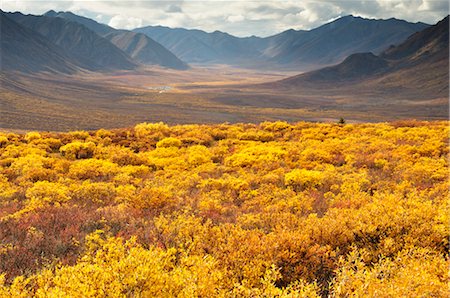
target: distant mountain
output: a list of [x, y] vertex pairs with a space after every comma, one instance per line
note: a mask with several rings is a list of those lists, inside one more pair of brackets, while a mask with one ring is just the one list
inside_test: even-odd
[[284, 66], [282, 67], [309, 69], [325, 65], [330, 65], [340, 62], [349, 55], [360, 52], [370, 52], [379, 53], [390, 45], [395, 45], [404, 41], [408, 36], [429, 26], [423, 23], [411, 23], [397, 19], [381, 20], [371, 20], [358, 17], [346, 16], [312, 30], [304, 31], [288, 30], [276, 35], [264, 38], [254, 37], [240, 38], [218, 31], [210, 33], [199, 30], [175, 29], [158, 26], [149, 26], [135, 29], [134, 31], [144, 33], [169, 49], [179, 57], [188, 62], [213, 63], [219, 63], [260, 64], [265, 66], [269, 63]]
[[82, 68], [94, 71], [117, 70], [129, 70], [134, 69], [137, 65], [122, 51], [106, 39], [100, 36], [86, 27], [77, 23], [66, 19], [42, 16], [26, 15], [17, 12], [15, 13], [7, 13], [7, 16], [18, 23], [42, 35], [65, 51], [67, 55], [75, 59]]
[[366, 52], [371, 52], [378, 54], [391, 45], [395, 45], [404, 41], [407, 37], [416, 32], [427, 28], [429, 25], [422, 23], [411, 23], [401, 20], [394, 19], [382, 20], [367, 19], [351, 16], [345, 16], [334, 21], [309, 31], [302, 31], [289, 30], [274, 36], [267, 38], [268, 45], [262, 54], [279, 63], [283, 64], [306, 65], [310, 64], [319, 65], [328, 65], [340, 62], [348, 56], [355, 53]]
[[150, 65], [155, 64], [170, 68], [183, 70], [188, 68], [188, 65], [179, 59], [171, 52], [161, 45], [145, 35], [144, 34], [121, 30], [118, 30], [105, 36], [110, 41], [129, 55], [135, 60], [141, 63]]
[[414, 96], [414, 92], [418, 94], [426, 94], [429, 98], [448, 97], [449, 87], [449, 18], [448, 16], [437, 24], [412, 35], [404, 42], [397, 46], [391, 46], [378, 56], [371, 53], [354, 54], [348, 57], [340, 64], [288, 78], [268, 85], [293, 89], [312, 88], [323, 88], [327, 86], [331, 88], [351, 86], [356, 89], [361, 88], [398, 92], [406, 91]]
[[250, 38], [239, 38], [223, 32], [217, 31], [210, 33], [200, 30], [190, 30], [181, 28], [173, 29], [168, 27], [158, 26], [146, 26], [148, 27], [138, 28], [133, 31], [145, 34], [163, 45], [184, 61], [196, 63], [221, 63], [232, 64], [259, 57], [260, 53], [252, 42], [258, 43], [261, 39], [256, 37]]
[[140, 63], [150, 65], [159, 65], [170, 68], [177, 69], [187, 69], [188, 65], [177, 57], [163, 46], [146, 35], [125, 30], [118, 30], [104, 24], [99, 23], [91, 19], [74, 14], [70, 12], [56, 12], [52, 10], [44, 14], [44, 16], [55, 17], [69, 20], [80, 24], [88, 28], [108, 40], [120, 49], [129, 55], [134, 60]]
[[19, 71], [27, 73], [32, 72], [54, 72], [70, 74], [76, 72], [78, 69], [75, 64], [64, 52], [61, 48], [53, 44], [43, 36], [33, 31], [28, 28], [17, 23], [9, 18], [6, 13], [0, 10], [0, 71]]

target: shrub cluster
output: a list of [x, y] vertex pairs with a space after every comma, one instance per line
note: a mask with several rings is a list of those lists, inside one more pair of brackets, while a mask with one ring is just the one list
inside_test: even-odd
[[25, 135], [0, 132], [0, 297], [77, 297], [101, 296], [122, 297], [346, 297], [350, 296], [393, 297], [448, 297], [449, 235], [448, 122], [416, 122], [366, 124], [329, 124], [270, 122], [255, 124], [191, 125], [175, 126], [141, 123], [134, 128], [108, 131], [63, 133], [31, 132]]

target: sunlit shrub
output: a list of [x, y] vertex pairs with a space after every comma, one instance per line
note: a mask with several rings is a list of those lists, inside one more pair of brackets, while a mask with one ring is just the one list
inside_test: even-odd
[[398, 297], [402, 296], [409, 297], [444, 297], [448, 296], [448, 262], [441, 256], [423, 249], [402, 250], [397, 256], [390, 258], [385, 258], [381, 257], [379, 261], [373, 265], [369, 264], [364, 261], [364, 251], [362, 254], [357, 251], [350, 253], [346, 260], [342, 260], [340, 269], [338, 270], [336, 278], [332, 287], [334, 296], [340, 297], [349, 296], [388, 297]]
[[82, 180], [90, 179], [95, 180], [108, 180], [112, 178], [116, 174], [119, 172], [119, 167], [114, 163], [108, 161], [95, 159], [87, 159], [74, 162], [70, 167], [68, 173], [69, 177], [70, 177]]
[[57, 204], [63, 203], [70, 200], [68, 187], [59, 183], [56, 183], [44, 181], [35, 182], [34, 185], [26, 191], [26, 197], [32, 200], [41, 201], [46, 203]]
[[110, 204], [113, 202], [116, 195], [116, 190], [114, 184], [110, 183], [102, 182], [96, 182], [84, 181], [81, 185], [77, 186], [73, 191], [72, 198], [78, 200], [81, 204], [91, 202], [98, 204]]
[[155, 135], [158, 139], [167, 134], [169, 130], [169, 127], [165, 124], [162, 122], [158, 122], [160, 123], [145, 123], [137, 124], [134, 128], [137, 137], [142, 138], [149, 137], [147, 136]]
[[171, 137], [167, 138], [165, 138], [160, 141], [156, 144], [156, 147], [177, 147], [177, 148], [181, 147], [182, 143], [179, 139]]
[[70, 143], [59, 148], [62, 155], [69, 159], [84, 159], [93, 157], [96, 146], [93, 142], [81, 142], [77, 141]]
[[448, 122], [413, 122], [402, 124], [346, 124], [266, 122], [261, 124], [179, 125], [170, 127], [162, 123], [137, 125], [134, 129], [101, 130], [94, 132], [54, 133], [43, 132], [26, 136], [8, 133], [0, 146], [0, 271], [6, 274], [0, 278], [0, 297], [103, 296], [112, 293], [122, 296], [157, 296], [167, 292], [169, 297], [273, 297], [416, 296], [445, 297], [446, 276], [443, 269], [448, 262], [449, 227]]
[[28, 132], [24, 137], [24, 138], [27, 142], [31, 142], [31, 141], [40, 139], [41, 138], [41, 134], [38, 132]]
[[299, 169], [295, 169], [285, 175], [285, 182], [287, 186], [291, 186], [295, 189], [299, 189], [314, 188], [321, 186], [323, 183], [324, 176], [323, 172], [314, 170]]

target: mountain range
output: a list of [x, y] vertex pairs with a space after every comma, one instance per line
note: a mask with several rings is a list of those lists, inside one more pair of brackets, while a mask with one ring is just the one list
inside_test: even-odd
[[209, 33], [199, 30], [175, 29], [159, 26], [150, 26], [134, 29], [134, 31], [144, 33], [166, 47], [182, 59], [190, 63], [217, 63], [247, 65], [265, 65], [269, 63], [286, 68], [305, 70], [321, 66], [334, 64], [340, 62], [350, 54], [369, 51], [379, 53], [391, 45], [398, 44], [414, 33], [422, 30], [430, 25], [422, 23], [411, 23], [397, 19], [379, 20], [356, 17], [349, 15], [309, 31], [301, 30], [288, 30], [276, 35], [264, 38], [256, 37], [239, 38], [223, 32], [217, 31]]
[[[65, 59], [64, 63], [58, 62], [58, 65], [70, 64], [72, 67], [50, 67], [54, 71], [60, 71], [64, 73], [72, 73], [77, 70], [101, 71], [106, 72], [116, 70], [133, 70], [142, 65], [157, 65], [177, 69], [187, 69], [189, 66], [161, 45], [145, 35], [123, 30], [119, 30], [91, 21], [104, 29], [104, 36], [81, 22], [85, 19], [70, 13], [57, 14], [51, 11], [42, 16], [24, 15], [18, 12], [12, 13], [0, 12], [1, 19], [8, 24], [8, 31], [25, 32], [34, 38], [20, 38], [21, 34], [2, 34], [2, 52], [3, 60], [13, 61], [6, 57], [14, 56], [21, 60], [20, 64], [8, 62], [2, 65], [2, 70], [18, 70], [27, 72], [42, 71], [55, 63], [51, 57], [55, 57], [54, 52], [59, 53], [60, 59]], [[33, 53], [34, 48], [33, 44], [37, 39], [49, 49], [48, 55], [41, 52], [38, 60]], [[18, 51], [11, 45], [21, 43], [21, 51]]]
[[412, 35], [399, 45], [389, 47], [377, 55], [370, 52], [353, 54], [347, 57], [342, 63], [302, 74], [269, 84], [271, 89], [275, 86], [293, 89], [313, 88], [318, 89], [329, 86], [345, 88], [350, 86], [354, 89], [387, 90], [408, 93], [423, 98], [422, 94], [427, 93], [425, 97], [430, 98], [449, 97], [449, 15], [436, 24]]
[[[410, 35], [430, 26], [423, 23], [411, 23], [398, 19], [380, 20], [372, 20], [349, 16], [343, 17], [312, 30], [288, 30], [276, 35], [264, 38], [254, 36], [242, 38], [218, 31], [208, 33], [200, 30], [176, 29], [158, 26], [138, 28], [132, 31], [115, 29], [109, 26], [69, 12], [56, 12], [52, 10], [40, 16], [1, 12], [2, 19], [9, 18], [8, 25], [14, 31], [26, 32], [34, 37], [21, 40], [21, 51], [15, 51], [11, 45], [17, 43], [18, 34], [4, 34], [2, 41], [2, 55], [7, 62], [2, 65], [2, 70], [42, 71], [48, 68], [66, 73], [83, 70], [107, 72], [114, 70], [131, 70], [138, 69], [143, 65], [155, 65], [181, 70], [189, 68], [187, 63], [226, 64], [237, 65], [241, 67], [268, 69], [288, 69], [302, 71], [315, 69], [340, 62], [353, 53], [368, 51], [378, 53], [392, 45], [398, 45]], [[47, 45], [48, 53], [32, 54], [36, 40]], [[7, 57], [16, 57], [21, 63], [11, 63]], [[60, 62], [56, 63], [50, 57], [59, 57]], [[41, 58], [35, 60], [36, 55]]]
[[118, 30], [104, 24], [101, 24], [91, 19], [76, 15], [70, 12], [56, 12], [52, 10], [44, 14], [44, 16], [63, 19], [77, 23], [91, 30], [100, 36], [110, 41], [111, 43], [130, 56], [133, 60], [143, 64], [152, 65], [159, 65], [170, 68], [177, 69], [187, 69], [188, 65], [176, 57], [175, 55], [160, 44], [144, 34], [132, 32], [127, 30]]

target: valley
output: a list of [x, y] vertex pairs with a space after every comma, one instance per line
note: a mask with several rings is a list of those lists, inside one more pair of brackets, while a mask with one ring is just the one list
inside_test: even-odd
[[[444, 97], [427, 100], [424, 94], [414, 93], [412, 97], [402, 92], [394, 93], [386, 90], [367, 87], [371, 82], [367, 82], [358, 88], [350, 86], [324, 86], [320, 89], [307, 87], [301, 89], [271, 88], [266, 86], [267, 82], [277, 81], [298, 74], [291, 71], [280, 72], [266, 72], [249, 70], [222, 65], [208, 68], [197, 66], [185, 71], [170, 70], [161, 68], [141, 71], [120, 71], [113, 73], [88, 73], [68, 76], [10, 74], [1, 76], [2, 106], [0, 128], [9, 129], [64, 131], [76, 129], [91, 130], [102, 128], [113, 128], [128, 127], [140, 122], [154, 122], [163, 121], [170, 124], [241, 122], [259, 122], [267, 120], [302, 121], [317, 121], [336, 122], [341, 116], [348, 122], [377, 122], [398, 119], [409, 119], [432, 120], [445, 119], [448, 111], [448, 100]], [[418, 96], [424, 100], [413, 99]], [[166, 88], [161, 92], [160, 87]]]
[[[15, 130], [41, 130], [54, 131], [110, 129], [133, 126], [137, 123], [162, 121], [169, 124], [257, 123], [265, 121], [289, 121], [337, 122], [342, 117], [349, 123], [394, 121], [403, 119], [438, 120], [448, 119], [448, 16], [433, 26], [394, 19], [380, 20], [346, 16], [309, 31], [288, 30], [268, 38], [240, 38], [221, 32], [208, 33], [200, 30], [173, 29], [164, 27], [138, 28], [133, 31], [118, 30], [90, 19], [67, 12], [50, 11], [40, 16], [1, 12], [2, 25], [2, 70], [0, 76], [1, 106], [0, 129]], [[347, 35], [351, 32], [356, 34], [351, 38]]]

